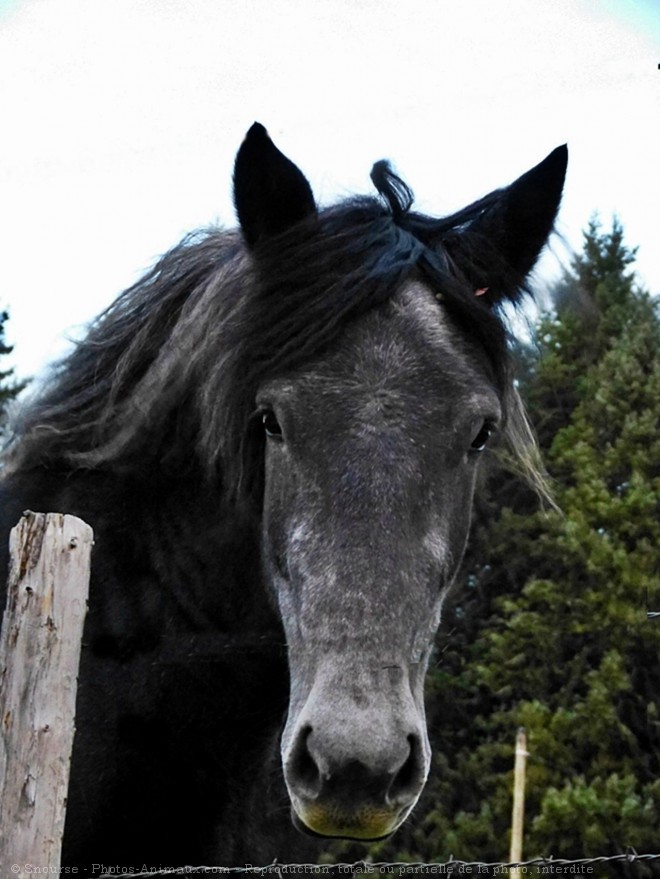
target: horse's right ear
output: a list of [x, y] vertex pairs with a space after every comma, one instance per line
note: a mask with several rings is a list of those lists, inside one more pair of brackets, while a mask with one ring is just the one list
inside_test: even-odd
[[238, 218], [245, 241], [251, 247], [266, 239], [279, 234], [306, 217], [316, 212], [316, 206], [310, 185], [301, 171], [273, 143], [263, 125], [255, 122], [249, 130], [237, 154], [234, 169], [234, 202]]

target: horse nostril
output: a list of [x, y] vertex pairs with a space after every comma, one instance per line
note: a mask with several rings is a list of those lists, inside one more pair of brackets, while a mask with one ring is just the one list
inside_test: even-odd
[[309, 739], [312, 733], [312, 725], [307, 725], [301, 729], [287, 765], [287, 771], [290, 778], [296, 783], [296, 787], [307, 796], [311, 798], [318, 796], [322, 786], [322, 779], [320, 770], [309, 749]]
[[407, 738], [409, 749], [408, 755], [394, 777], [388, 789], [386, 798], [389, 803], [407, 803], [416, 797], [424, 781], [424, 765], [421, 744], [418, 735], [410, 734]]

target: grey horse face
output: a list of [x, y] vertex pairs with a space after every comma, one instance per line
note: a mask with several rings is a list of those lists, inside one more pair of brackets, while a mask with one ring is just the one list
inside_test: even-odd
[[451, 325], [442, 307], [420, 282], [410, 282], [388, 305], [367, 314], [347, 330], [339, 345], [309, 368], [265, 384], [257, 400], [267, 435], [263, 527], [263, 560], [286, 634], [290, 671], [290, 706], [282, 741], [284, 773], [297, 825], [315, 834], [373, 840], [391, 834], [405, 819], [419, 797], [429, 771], [430, 755], [423, 700], [423, 683], [433, 639], [440, 620], [442, 604], [462, 557], [467, 535], [479, 453], [501, 418], [500, 402], [482, 358]]

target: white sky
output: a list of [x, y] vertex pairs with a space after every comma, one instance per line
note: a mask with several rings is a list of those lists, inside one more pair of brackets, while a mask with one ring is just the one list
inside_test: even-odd
[[599, 210], [606, 224], [618, 212], [630, 245], [639, 245], [638, 270], [648, 289], [660, 294], [660, 252], [657, 229], [660, 206], [660, 0], [336, 0], [0, 0], [0, 304], [9, 306], [8, 338], [16, 346], [12, 359], [20, 375], [34, 374], [63, 349], [65, 332], [72, 336], [185, 232], [216, 220], [233, 226], [230, 185], [233, 157], [246, 130], [255, 119], [265, 124], [278, 145], [306, 172], [322, 204], [353, 191], [370, 191], [369, 170], [376, 159], [388, 157], [417, 193], [417, 206], [434, 214], [445, 214], [514, 179], [564, 141], [570, 145], [569, 177], [558, 228], [576, 248], [592, 211]]

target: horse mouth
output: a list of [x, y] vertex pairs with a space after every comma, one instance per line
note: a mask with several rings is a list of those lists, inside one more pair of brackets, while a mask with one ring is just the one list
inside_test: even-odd
[[304, 814], [303, 818], [293, 806], [291, 810], [292, 823], [297, 830], [308, 836], [325, 839], [345, 839], [366, 842], [374, 842], [386, 839], [399, 827], [405, 815], [371, 807], [363, 808], [350, 816], [331, 807], [323, 807], [316, 805], [301, 810]]

